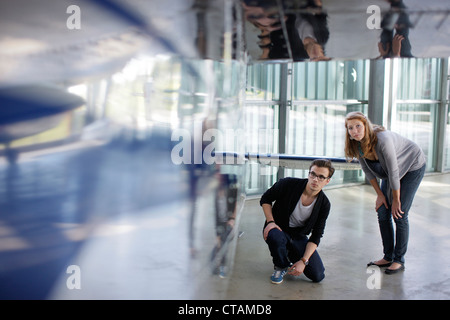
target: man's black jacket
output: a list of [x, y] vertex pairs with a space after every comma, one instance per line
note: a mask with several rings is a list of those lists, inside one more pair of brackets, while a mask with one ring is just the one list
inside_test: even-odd
[[[261, 196], [260, 205], [267, 204], [272, 205], [272, 211], [275, 223], [284, 231], [294, 237], [297, 235], [307, 235], [311, 234], [309, 241], [319, 245], [322, 236], [324, 232], [326, 222], [330, 209], [330, 202], [322, 190], [320, 192], [317, 199], [310, 217], [303, 227], [293, 228], [289, 227], [289, 219], [307, 184], [308, 179], [290, 178], [283, 178], [276, 183]], [[266, 220], [264, 227], [268, 224]]]

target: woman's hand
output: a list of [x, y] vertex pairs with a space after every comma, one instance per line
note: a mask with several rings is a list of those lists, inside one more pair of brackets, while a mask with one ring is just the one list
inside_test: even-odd
[[392, 43], [392, 47], [393, 55], [396, 57], [400, 57], [401, 53], [401, 43], [404, 39], [404, 37], [402, 35], [396, 34], [393, 39]]
[[393, 201], [391, 211], [392, 209], [392, 216], [396, 219], [400, 219], [402, 218], [402, 214], [404, 214], [404, 213], [401, 209], [401, 204], [400, 200], [394, 199]]
[[385, 57], [389, 52], [390, 47], [390, 43], [385, 43], [386, 47], [385, 49], [383, 43], [379, 42], [378, 45], [378, 47], [380, 54], [381, 57]]
[[384, 195], [382, 194], [381, 194], [377, 196], [376, 202], [376, 206], [375, 208], [377, 212], [379, 208], [383, 205], [385, 205], [386, 209], [388, 209], [388, 207], [386, 199]]
[[400, 189], [396, 190], [392, 190], [393, 197], [391, 210], [393, 218], [396, 219], [401, 219], [404, 213], [401, 209], [400, 193]]
[[264, 240], [267, 240], [268, 233], [271, 232], [269, 231], [275, 228], [279, 229], [281, 231], [283, 230], [274, 222], [272, 222], [268, 224], [267, 225], [264, 229], [263, 234]]

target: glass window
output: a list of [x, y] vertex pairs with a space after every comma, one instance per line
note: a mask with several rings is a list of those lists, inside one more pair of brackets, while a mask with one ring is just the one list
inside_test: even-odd
[[[312, 156], [334, 158], [344, 158], [345, 131], [344, 119], [347, 112], [356, 111], [367, 112], [367, 106], [365, 102], [368, 98], [370, 67], [370, 60], [352, 61], [302, 62], [293, 64], [292, 87], [292, 106], [289, 110], [288, 115], [287, 148], [286, 153], [303, 156]], [[363, 181], [364, 177], [361, 170], [355, 171], [337, 171], [330, 185]], [[307, 170], [286, 169], [285, 175], [304, 178], [307, 174]]]
[[444, 159], [444, 169], [446, 170], [450, 170], [450, 110], [447, 115], [446, 132], [446, 144], [444, 148], [444, 154], [445, 152]]
[[436, 113], [439, 106], [438, 104], [415, 104], [410, 103], [406, 104], [396, 104], [395, 121], [392, 122], [391, 130], [417, 143], [423, 150], [427, 158], [427, 171], [433, 171], [435, 161], [434, 157], [435, 153], [434, 133], [436, 120]]
[[397, 99], [406, 100], [429, 99], [433, 99], [437, 100], [440, 99], [440, 80], [439, 80], [441, 73], [441, 59], [430, 58], [428, 59], [398, 59], [397, 95]]
[[[282, 64], [256, 64], [248, 67], [247, 78], [247, 92], [245, 109], [246, 119], [246, 134], [251, 134], [246, 139], [246, 151], [263, 153], [278, 152], [278, 137], [262, 144], [257, 129], [278, 129], [281, 121], [286, 121], [286, 154], [323, 157], [344, 157], [344, 139], [345, 135], [344, 118], [349, 111], [360, 111], [368, 115], [369, 108], [370, 60], [365, 60], [352, 61], [298, 62], [289, 64], [288, 85], [287, 92], [280, 94], [281, 72]], [[442, 60], [434, 58], [412, 59], [393, 59], [392, 68], [385, 68], [385, 78], [391, 82], [385, 94], [390, 101], [382, 112], [387, 115], [387, 123], [381, 123], [405, 137], [415, 141], [424, 151], [427, 157], [427, 172], [434, 171], [437, 162], [438, 146], [437, 135], [438, 113], [441, 97]], [[253, 163], [247, 166], [247, 187], [254, 191], [263, 192], [277, 177], [275, 173], [268, 179], [259, 175], [260, 166]], [[330, 185], [334, 185], [364, 181], [364, 175], [361, 170], [337, 170]], [[450, 120], [447, 120], [447, 139], [444, 148], [444, 165], [446, 170], [450, 170]], [[307, 171], [286, 168], [283, 176], [306, 177]], [[278, 119], [280, 106], [287, 105], [287, 119]], [[284, 95], [287, 101], [280, 101]]]
[[437, 112], [439, 107], [442, 63], [441, 59], [433, 58], [427, 58], [425, 59], [398, 59], [395, 61], [397, 65], [396, 74], [396, 88], [394, 94], [394, 100], [392, 106], [391, 130], [417, 143], [423, 150], [427, 157], [427, 172], [435, 170], [438, 141], [436, 139], [437, 135], [438, 121]]
[[[346, 105], [340, 104], [333, 104], [331, 100], [329, 103], [300, 105], [294, 105], [289, 111], [289, 119], [287, 153], [290, 154], [304, 156], [313, 156], [331, 158], [344, 158], [345, 130], [344, 122], [345, 116], [348, 112], [355, 111], [367, 112], [367, 104]], [[336, 171], [331, 184], [341, 184], [345, 182], [361, 182], [364, 178], [360, 170], [356, 171]], [[307, 170], [301, 170], [287, 169], [285, 175], [306, 178]]]
[[279, 100], [280, 96], [280, 64], [274, 64], [254, 63], [256, 64], [249, 65], [247, 69], [247, 79], [246, 100], [251, 100], [274, 101]]
[[298, 62], [293, 64], [292, 89], [292, 100], [338, 100], [349, 99], [368, 100], [368, 80], [370, 64], [370, 60], [360, 60], [358, 61]]
[[[264, 106], [258, 105], [247, 105], [244, 109], [244, 120], [246, 153], [255, 154], [265, 154], [278, 153], [278, 117], [279, 105]], [[255, 161], [248, 161], [246, 169], [246, 190], [247, 194], [251, 194], [263, 192], [275, 182], [277, 177], [278, 168], [259, 164]]]

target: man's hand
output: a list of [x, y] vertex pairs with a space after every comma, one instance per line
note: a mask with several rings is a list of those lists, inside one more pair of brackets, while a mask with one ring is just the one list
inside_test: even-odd
[[271, 232], [269, 231], [275, 228], [279, 229], [281, 231], [283, 230], [274, 222], [272, 222], [268, 224], [264, 229], [263, 234], [264, 240], [267, 240], [268, 233]]
[[289, 268], [288, 273], [289, 274], [294, 276], [298, 276], [302, 274], [305, 268], [305, 265], [303, 261], [301, 260], [299, 260]]
[[323, 50], [322, 46], [319, 44], [313, 39], [307, 36], [303, 42], [304, 47], [311, 61], [327, 61], [332, 59], [330, 58], [325, 56]]

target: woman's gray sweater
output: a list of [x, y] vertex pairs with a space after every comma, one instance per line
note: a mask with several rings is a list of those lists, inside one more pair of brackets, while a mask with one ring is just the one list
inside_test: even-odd
[[[396, 133], [391, 131], [386, 130], [377, 133], [378, 141], [375, 148], [380, 164], [388, 176], [389, 184], [392, 190], [400, 190], [400, 181], [407, 172], [413, 171], [422, 168], [426, 161], [425, 155], [420, 147], [415, 142], [403, 137]], [[361, 157], [360, 160], [361, 166], [366, 176], [370, 181], [376, 177], [381, 179], [382, 178], [368, 166], [365, 158]]]

